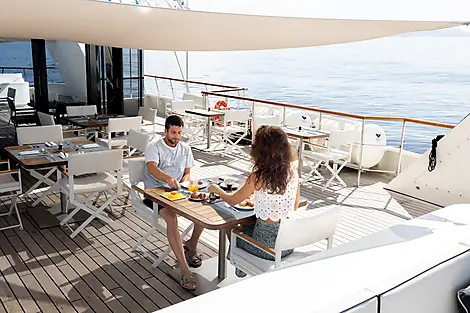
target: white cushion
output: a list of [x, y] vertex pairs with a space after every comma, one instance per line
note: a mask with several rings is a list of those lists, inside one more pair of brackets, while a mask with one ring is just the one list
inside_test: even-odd
[[13, 175], [9, 175], [3, 174], [5, 175], [0, 175], [0, 193], [12, 190], [19, 190], [20, 186], [19, 182], [15, 180], [12, 176]]
[[[236, 264], [238, 260], [242, 265], [247, 267], [258, 273], [263, 272], [267, 272], [275, 269], [275, 262], [257, 257], [242, 249], [236, 248], [232, 257], [231, 258], [231, 263]], [[291, 263], [313, 255], [322, 251], [312, 245], [304, 247], [297, 248], [289, 255], [282, 258], [281, 263], [281, 267]], [[258, 269], [254, 268], [257, 267]]]
[[[128, 136], [121, 136], [117, 137], [111, 138], [111, 146], [126, 146], [127, 144]], [[103, 146], [108, 147], [108, 139], [106, 138], [97, 138], [96, 141], [99, 144]]]
[[[76, 178], [74, 180], [74, 193], [85, 193], [98, 192], [108, 190], [117, 187], [117, 179], [112, 174], [108, 173], [99, 173], [101, 174], [92, 175], [84, 177]], [[69, 178], [63, 178], [60, 182], [60, 187], [69, 190]]]

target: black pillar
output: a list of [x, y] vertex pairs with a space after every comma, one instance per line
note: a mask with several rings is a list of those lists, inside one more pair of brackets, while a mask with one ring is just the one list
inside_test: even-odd
[[98, 62], [98, 47], [94, 45], [85, 44], [86, 62], [86, 74], [87, 96], [87, 104], [97, 106], [97, 111], [101, 114], [100, 96], [99, 91], [99, 87]]
[[139, 97], [138, 101], [139, 107], [143, 107], [144, 89], [144, 78], [143, 59], [143, 50], [139, 49], [141, 50], [138, 50], [138, 64], [139, 62], [138, 69], [138, 74], [139, 78], [138, 83], [138, 90], [139, 88], [138, 97]]
[[124, 105], [123, 82], [123, 52], [121, 48], [116, 48], [112, 47], [114, 48], [107, 50], [110, 54], [107, 60], [106, 68], [107, 84], [107, 112], [109, 113], [124, 114]]
[[48, 88], [47, 74], [46, 55], [46, 51], [45, 40], [41, 39], [32, 39], [31, 42], [32, 51], [33, 71], [34, 80], [35, 96], [35, 106], [37, 110], [42, 112], [49, 113]]

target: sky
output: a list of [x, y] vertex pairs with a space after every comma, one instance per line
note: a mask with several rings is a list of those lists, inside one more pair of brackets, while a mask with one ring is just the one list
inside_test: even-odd
[[413, 20], [436, 21], [455, 21], [470, 22], [470, 0], [464, 0], [342, 0], [231, 0], [186, 0], [191, 10], [211, 11], [233, 13], [286, 16], [305, 17], [331, 18], [373, 19], [390, 20]]

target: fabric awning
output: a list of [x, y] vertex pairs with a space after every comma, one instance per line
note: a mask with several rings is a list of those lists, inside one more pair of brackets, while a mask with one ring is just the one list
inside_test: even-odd
[[4, 14], [0, 31], [0, 38], [38, 39], [72, 41], [108, 46], [152, 50], [183, 51], [213, 51], [254, 50], [305, 47], [351, 42], [389, 36], [408, 32], [440, 29], [463, 25], [467, 21], [449, 20], [438, 20], [434, 21], [349, 19], [268, 16], [179, 10], [85, 0], [20, 0], [8, 2], [8, 14]]

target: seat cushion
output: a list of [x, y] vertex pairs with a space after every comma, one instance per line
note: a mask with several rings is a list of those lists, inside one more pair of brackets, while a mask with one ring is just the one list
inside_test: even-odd
[[0, 193], [1, 193], [13, 190], [18, 190], [20, 189], [20, 185], [18, 181], [15, 180], [12, 176], [13, 175], [9, 175], [3, 174], [5, 175], [0, 175]]
[[[263, 259], [255, 256], [242, 249], [237, 248], [233, 256], [230, 260], [232, 264], [240, 263], [242, 265], [246, 267], [254, 272], [259, 273], [270, 271], [275, 269], [275, 262], [273, 261]], [[298, 261], [304, 258], [320, 252], [320, 250], [311, 245], [306, 247], [296, 248], [293, 253], [282, 258], [281, 263], [281, 267], [286, 265], [290, 263]]]
[[[128, 136], [120, 136], [118, 137], [111, 138], [111, 146], [127, 146]], [[97, 138], [95, 142], [103, 146], [108, 147], [108, 139], [106, 138]]]
[[[93, 175], [77, 178], [74, 179], [74, 193], [85, 193], [98, 192], [108, 190], [117, 187], [117, 179], [112, 175], [108, 173], [102, 173]], [[60, 182], [60, 187], [69, 190], [69, 178], [63, 178]]]

